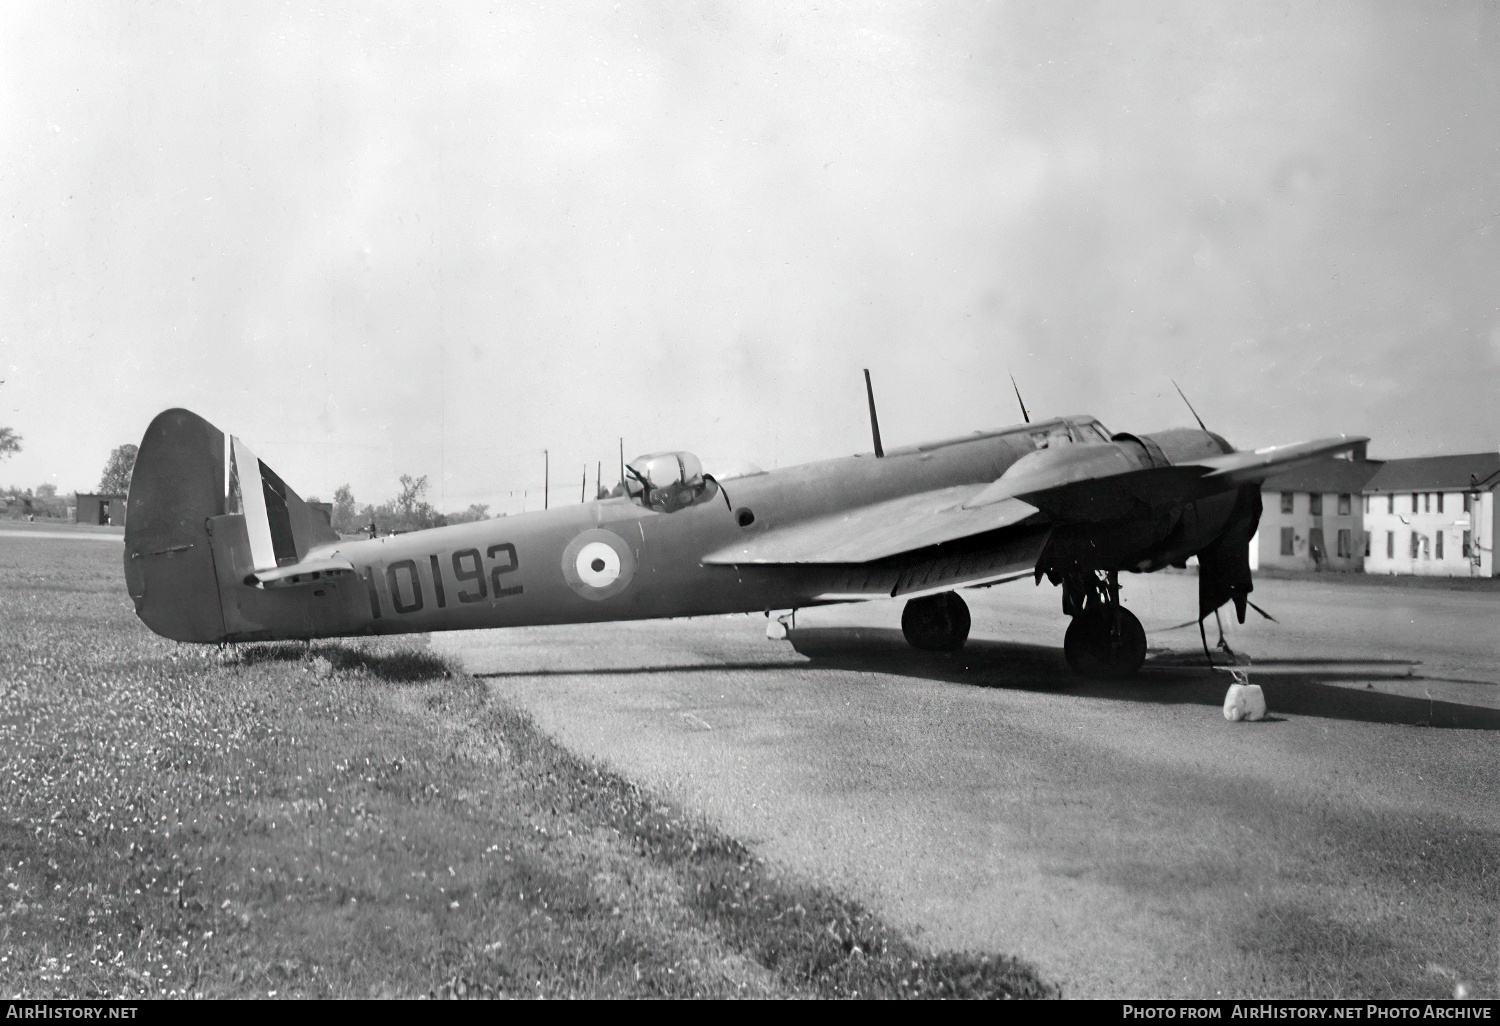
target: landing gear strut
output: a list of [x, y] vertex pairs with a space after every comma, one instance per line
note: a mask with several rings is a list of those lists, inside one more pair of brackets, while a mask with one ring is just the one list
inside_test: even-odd
[[1063, 609], [1073, 617], [1064, 639], [1065, 655], [1070, 668], [1085, 676], [1102, 679], [1127, 677], [1136, 673], [1144, 662], [1147, 645], [1144, 629], [1137, 618], [1120, 604], [1117, 571], [1100, 572], [1089, 574], [1069, 574], [1063, 581]]
[[964, 600], [953, 591], [907, 601], [902, 618], [902, 631], [909, 643], [916, 648], [931, 651], [956, 651], [965, 644], [971, 625], [970, 613]]

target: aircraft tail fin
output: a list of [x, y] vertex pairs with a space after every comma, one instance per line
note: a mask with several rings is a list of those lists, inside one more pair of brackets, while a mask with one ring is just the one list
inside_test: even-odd
[[[178, 641], [217, 642], [236, 632], [227, 629], [222, 587], [246, 574], [299, 562], [314, 546], [339, 541], [323, 511], [307, 504], [238, 439], [226, 435], [204, 419], [184, 409], [171, 409], [157, 416], [147, 429], [139, 448], [128, 496], [124, 558], [127, 587], [141, 619], [155, 632]], [[213, 532], [214, 519], [240, 513], [248, 542], [239, 566], [217, 566]]]

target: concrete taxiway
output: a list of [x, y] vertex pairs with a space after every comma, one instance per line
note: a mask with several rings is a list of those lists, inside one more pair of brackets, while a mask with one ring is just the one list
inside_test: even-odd
[[1153, 652], [1136, 683], [1082, 683], [1063, 667], [1057, 589], [1023, 582], [968, 594], [975, 628], [964, 653], [937, 656], [908, 649], [898, 631], [900, 604], [883, 602], [799, 612], [791, 643], [766, 641], [760, 616], [442, 634], [432, 639], [570, 746], [697, 810], [776, 864], [846, 890], [934, 947], [1001, 951], [1029, 958], [1071, 996], [1448, 996], [1461, 980], [1477, 995], [1500, 995], [1500, 593], [1262, 580], [1253, 597], [1281, 621], [1230, 625], [1229, 643], [1254, 660], [1251, 678], [1265, 688], [1272, 715], [1265, 723], [1227, 723], [1218, 708], [1229, 680], [1204, 669], [1196, 628], [1166, 629], [1193, 615], [1196, 579], [1182, 574], [1128, 579], [1125, 599], [1146, 624]]

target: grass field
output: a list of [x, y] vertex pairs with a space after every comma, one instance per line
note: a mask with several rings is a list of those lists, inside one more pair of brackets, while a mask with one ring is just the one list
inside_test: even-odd
[[1026, 966], [1004, 956], [926, 952], [853, 902], [781, 874], [737, 843], [628, 782], [575, 757], [428, 650], [422, 638], [215, 649], [180, 645], [155, 637], [136, 620], [121, 582], [119, 548], [13, 536], [0, 541], [0, 991], [17, 997], [276, 996], [1048, 996], [1057, 993]]

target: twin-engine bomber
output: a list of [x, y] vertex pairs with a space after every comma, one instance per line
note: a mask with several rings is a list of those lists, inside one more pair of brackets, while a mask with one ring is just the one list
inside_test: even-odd
[[154, 418], [141, 443], [129, 494], [124, 563], [127, 586], [139, 617], [156, 633], [183, 642], [212, 643], [332, 637], [774, 611], [887, 597], [907, 599], [901, 625], [910, 644], [925, 650], [957, 650], [967, 639], [971, 620], [959, 590], [1033, 576], [1061, 586], [1067, 662], [1085, 676], [1118, 677], [1134, 673], [1145, 659], [1146, 637], [1139, 620], [1121, 605], [1119, 574], [1180, 566], [1196, 555], [1199, 568], [1199, 620], [1231, 601], [1242, 623], [1252, 583], [1248, 548], [1261, 514], [1260, 481], [1299, 464], [1352, 448], [1365, 439], [1345, 437], [1240, 452], [1206, 429], [1172, 429], [1152, 434], [1111, 433], [1090, 416], [1067, 417], [886, 451], [861, 454], [718, 480], [689, 453], [650, 454], [626, 464], [623, 495], [575, 505], [377, 538], [343, 538], [244, 444], [187, 410], [171, 409]]

